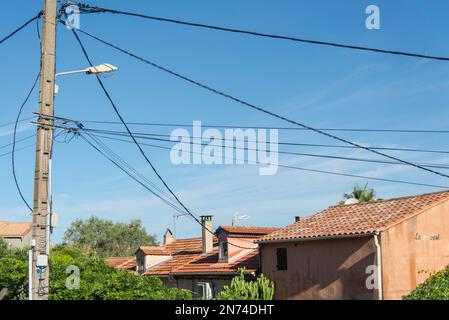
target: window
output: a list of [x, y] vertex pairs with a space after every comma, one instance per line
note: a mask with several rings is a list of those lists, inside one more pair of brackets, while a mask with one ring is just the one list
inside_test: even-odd
[[278, 248], [276, 249], [277, 261], [277, 270], [287, 270], [287, 248]]
[[144, 259], [139, 259], [138, 262], [138, 271], [141, 275], [142, 274], [145, 272], [145, 266]]
[[199, 296], [201, 299], [205, 299], [208, 300], [213, 298], [212, 288], [210, 283], [208, 282], [198, 282], [197, 285]]
[[223, 241], [224, 242], [220, 242], [220, 254], [219, 254], [221, 259], [227, 258], [228, 256], [228, 243]]

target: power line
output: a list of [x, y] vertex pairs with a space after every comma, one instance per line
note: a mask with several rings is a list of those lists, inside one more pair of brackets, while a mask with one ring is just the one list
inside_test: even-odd
[[[308, 154], [289, 152], [277, 151], [276, 153], [305, 156], [320, 157], [343, 160], [347, 160], [369, 162], [377, 162], [391, 164], [397, 164], [401, 165], [403, 163], [393, 162], [377, 161], [374, 159], [369, 159], [345, 157], [334, 156], [330, 155]], [[134, 143], [132, 141], [108, 136], [104, 136], [97, 133], [108, 134], [114, 136], [130, 136], [125, 133], [121, 133], [119, 134], [113, 131], [111, 132], [103, 130], [90, 129], [83, 127], [83, 131], [90, 132], [94, 136], [102, 138], [130, 143]], [[179, 142], [192, 145], [194, 144], [206, 146], [218, 146], [223, 147], [223, 146], [205, 143], [174, 141], [167, 139], [147, 137], [143, 137], [138, 134], [134, 133], [132, 134], [137, 138], [157, 141], [166, 142], [173, 142], [171, 143]], [[449, 165], [443, 164], [432, 164], [424, 163], [420, 165], [434, 167], [444, 169], [449, 169]], [[140, 142], [141, 145], [170, 150], [173, 148]], [[50, 118], [66, 122], [78, 122], [75, 120], [55, 116]], [[224, 146], [226, 148], [245, 150], [253, 150], [257, 151], [259, 149], [242, 148], [231, 146]], [[73, 131], [75, 128], [67, 127], [55, 126], [64, 130]], [[376, 178], [367, 177], [354, 175], [354, 177], [359, 177], [376, 180]], [[382, 179], [381, 181], [395, 182], [397, 180]], [[422, 184], [420, 183], [417, 185], [434, 187], [435, 185]], [[343, 174], [341, 175], [352, 176], [349, 174]], [[169, 136], [167, 135], [158, 135], [161, 136]], [[308, 170], [304, 168], [299, 168], [301, 169]], [[231, 159], [235, 161], [235, 158]], [[329, 172], [323, 171], [325, 173]], [[199, 152], [192, 152], [195, 153]]]
[[[0, 125], [0, 127], [6, 127], [12, 125], [13, 125], [17, 122], [15, 121], [11, 121], [13, 122], [8, 122]], [[25, 118], [18, 121], [19, 123], [27, 121], [33, 119], [33, 117], [27, 117], [29, 118]]]
[[[35, 135], [35, 134], [31, 135], [30, 135], [20, 139], [16, 140], [16, 143], [18, 143], [29, 139], [36, 136]], [[7, 144], [6, 144], [2, 146], [0, 146], [0, 150], [1, 149], [5, 148], [14, 144], [14, 142], [12, 142]]]
[[13, 137], [11, 156], [11, 163], [13, 176], [16, 187], [21, 198], [24, 203], [28, 208], [32, 213], [33, 211], [31, 207], [26, 200], [22, 192], [17, 179], [15, 167], [15, 152], [17, 127], [20, 120], [20, 117], [23, 109], [33, 92], [37, 84], [40, 77], [40, 68], [39, 71], [35, 79], [33, 84], [28, 93], [25, 99], [22, 103], [19, 109], [14, 126]]
[[[95, 138], [96, 134], [89, 133], [88, 129], [83, 126], [82, 123], [69, 119], [65, 119], [66, 122], [74, 122], [77, 126], [77, 128], [56, 126], [54, 125], [47, 125], [50, 127], [55, 127], [72, 132], [78, 136], [78, 135], [96, 150], [104, 156], [120, 169], [137, 182], [168, 205], [180, 213], [190, 216], [196, 222], [209, 233], [215, 236], [214, 232], [209, 229], [196, 218], [194, 214], [183, 209], [177, 206], [168, 200], [162, 197], [152, 190], [129, 172], [126, 168], [127, 168], [143, 180], [150, 184], [163, 194], [166, 194], [152, 183], [138, 171], [133, 168], [125, 161], [100, 140]], [[88, 139], [84, 137], [82, 133], [79, 133], [79, 129], [97, 144], [97, 146], [93, 145]], [[230, 245], [245, 249], [255, 249], [232, 244]], [[55, 119], [61, 119], [60, 117], [48, 116], [43, 116], [45, 117]]]
[[[108, 92], [103, 83], [97, 74], [95, 74], [97, 80], [106, 96], [118, 117], [123, 124], [133, 141], [146, 161], [150, 166], [153, 171], [166, 188], [175, 199], [190, 216], [197, 222], [204, 227], [203, 223], [201, 223], [199, 219], [195, 217], [193, 213], [189, 210], [177, 196], [174, 192], [168, 185], [159, 173], [147, 156], [130, 130]], [[93, 65], [91, 61], [83, 44], [74, 29], [71, 30], [80, 46], [83, 53], [90, 66], [93, 67]]]
[[[413, 148], [395, 147], [397, 148], [389, 147], [384, 147], [370, 146], [371, 149], [377, 150], [400, 151], [410, 152], [433, 153], [449, 154], [449, 150], [437, 150]], [[281, 127], [257, 126], [241, 126], [237, 125], [233, 126], [229, 125], [205, 125], [201, 124], [201, 127], [208, 128], [226, 128], [237, 129], [235, 128], [244, 129], [267, 129], [271, 130], [274, 129], [278, 130], [282, 129], [303, 130], [303, 128]], [[335, 145], [329, 144], [307, 143], [281, 142], [277, 143], [280, 145], [310, 147], [335, 148], [354, 149], [358, 149], [358, 147], [347, 145]], [[137, 122], [131, 122], [127, 121], [127, 125], [157, 126], [178, 127], [192, 127], [192, 124], [157, 123]], [[79, 122], [85, 123], [108, 124], [121, 124], [121, 122], [113, 121], [91, 120], [83, 120], [75, 119]], [[165, 136], [171, 136], [166, 134], [165, 135], [149, 133], [133, 133], [136, 135]], [[323, 131], [340, 130], [365, 130], [363, 129], [318, 129]], [[427, 133], [436, 132], [436, 131], [427, 130], [423, 131], [419, 132]], [[70, 120], [74, 121], [76, 120], [69, 119], [62, 117], [55, 117], [64, 120]], [[366, 129], [369, 130], [391, 130], [389, 129]], [[448, 131], [441, 130], [440, 133], [449, 133], [449, 129]], [[121, 133], [118, 131], [108, 130], [108, 132]], [[243, 141], [241, 140], [235, 139], [235, 141]], [[230, 139], [221, 139], [225, 141]], [[247, 141], [251, 143], [255, 141]], [[101, 130], [100, 128], [95, 130]], [[410, 130], [404, 131], [409, 132]]]
[[[449, 133], [449, 130], [431, 130], [409, 129], [375, 129], [353, 128], [316, 128], [316, 129], [324, 131], [358, 132], [372, 132], [395, 133]], [[209, 125], [201, 124], [202, 127], [209, 128], [223, 128], [260, 129], [294, 130], [295, 131], [299, 130], [303, 131], [308, 129], [297, 127], [290, 127], [268, 126], [254, 125], [250, 126], [234, 125]], [[131, 122], [127, 121], [128, 125], [149, 126], [176, 127], [192, 127], [192, 124], [180, 123], [163, 123], [141, 122]], [[121, 122], [114, 121], [96, 120], [77, 120], [85, 123], [108, 124], [121, 124]]]
[[449, 57], [428, 55], [424, 54], [414, 53], [396, 50], [391, 50], [368, 47], [325, 41], [324, 41], [301, 38], [296, 37], [264, 33], [220, 26], [206, 24], [186, 21], [174, 19], [152, 16], [138, 13], [128, 12], [106, 8], [94, 7], [84, 4], [78, 3], [80, 10], [95, 13], [110, 13], [138, 17], [163, 22], [167, 22], [176, 24], [221, 31], [242, 34], [266, 38], [285, 40], [296, 42], [319, 45], [349, 49], [374, 52], [377, 53], [397, 55], [411, 57], [435, 60], [444, 61], [449, 61]]
[[[79, 128], [88, 135], [91, 139], [95, 140], [98, 144], [102, 145], [104, 149], [108, 150], [111, 155], [113, 156], [126, 167], [155, 189], [165, 196], [170, 199], [172, 196], [152, 182], [141, 173], [128, 164], [106, 145], [99, 140], [94, 137], [93, 135], [88, 132], [88, 129], [81, 124], [79, 122], [78, 127]], [[132, 143], [132, 141], [129, 142]]]
[[[15, 152], [21, 151], [29, 148], [33, 146], [35, 146], [34, 142], [33, 144], [31, 144], [24, 146], [20, 148], [15, 149]], [[12, 151], [10, 151], [0, 154], [0, 157], [2, 157], [12, 154]]]
[[[133, 133], [136, 138], [158, 141], [164, 142], [177, 143], [206, 146], [213, 146], [226, 148], [231, 149], [243, 150], [248, 151], [260, 151], [264, 152], [269, 151], [270, 153], [291, 155], [322, 158], [341, 160], [376, 163], [398, 165], [406, 165], [400, 162], [384, 160], [372, 159], [349, 157], [330, 155], [321, 154], [305, 153], [294, 152], [288, 151], [273, 151], [264, 149], [244, 147], [222, 145], [205, 142], [200, 143], [191, 141], [186, 142], [177, 140], [176, 141], [168, 139], [150, 137], [146, 136], [141, 136], [137, 133]], [[419, 163], [420, 166], [442, 169], [449, 169], [449, 164], [427, 163]], [[119, 136], [129, 136], [126, 134], [119, 134], [102, 130], [88, 129], [88, 131], [93, 132], [98, 132], [104, 134]], [[220, 138], [216, 140], [225, 141], [232, 141], [234, 140]], [[170, 136], [168, 135], [157, 135], [160, 136]], [[121, 140], [123, 141], [132, 142], [128, 140]], [[236, 140], [239, 141], [244, 142], [244, 140]]]
[[13, 138], [11, 156], [11, 165], [13, 177], [15, 184], [17, 190], [22, 200], [32, 214], [33, 210], [26, 200], [22, 192], [16, 175], [15, 164], [15, 151], [17, 128], [19, 122], [24, 120], [20, 120], [21, 114], [25, 105], [28, 101], [37, 84], [41, 74], [42, 58], [42, 47], [41, 38], [39, 30], [38, 25], [39, 20], [43, 13], [41, 10], [36, 17], [30, 20], [24, 25], [20, 28], [11, 34], [9, 37], [30, 23], [34, 20], [38, 21], [37, 22], [37, 37], [39, 41], [40, 51], [39, 50], [40, 56], [40, 63], [39, 70], [33, 84], [28, 93], [25, 99], [19, 108], [19, 109], [14, 125]]
[[[288, 165], [278, 164], [279, 167], [298, 170], [333, 175], [349, 177], [380, 181], [385, 182], [396, 183], [421, 186], [437, 188], [445, 189], [449, 189], [449, 186], [445, 186], [429, 184], [413, 182], [409, 181], [401, 180], [390, 179], [373, 177], [368, 176], [351, 174], [338, 172], [321, 170]], [[172, 148], [163, 146], [145, 143], [141, 143], [141, 145], [168, 150]], [[129, 142], [129, 140], [120, 139], [109, 137], [102, 136], [97, 134], [91, 134], [94, 136], [114, 140], [118, 140], [126, 142]], [[199, 153], [191, 150], [190, 149], [189, 153], [194, 153], [198, 154]], [[232, 160], [236, 160], [233, 157]], [[259, 161], [258, 164], [262, 164]]]
[[[273, 153], [283, 154], [312, 157], [326, 158], [344, 160], [366, 162], [389, 164], [403, 165], [405, 164], [401, 162], [382, 160], [339, 156], [307, 153], [302, 153], [286, 151], [273, 151], [264, 149], [244, 147], [232, 146], [225, 145], [224, 148], [228, 148], [249, 151], [269, 151]], [[221, 145], [213, 144], [209, 142], [203, 142], [199, 143], [191, 141], [187, 142], [177, 140], [165, 139], [159, 137], [172, 137], [167, 134], [145, 133], [139, 133], [133, 132], [133, 135], [138, 138], [143, 139], [174, 143], [180, 143], [194, 145], [224, 147]], [[85, 128], [85, 130], [92, 132], [118, 136], [129, 136], [126, 132], [100, 129]], [[427, 167], [443, 169], [449, 169], [449, 164], [427, 163], [419, 163], [422, 167]], [[234, 139], [218, 138], [214, 138], [214, 140], [237, 142], [250, 143], [257, 143], [257, 141]], [[65, 122], [72, 122], [79, 121], [56, 116], [51, 118]], [[294, 145], [307, 146], [313, 146], [313, 144], [290, 143]], [[409, 150], [407, 149], [397, 149], [389, 148], [396, 151], [400, 150]], [[287, 143], [278, 142], [279, 145], [284, 144], [291, 144]], [[124, 140], [128, 142], [133, 142], [131, 141]]]
[[[119, 164], [116, 160], [125, 164], [125, 166], [131, 167], [127, 163], [115, 153], [103, 143], [97, 139], [91, 134], [85, 131], [82, 125], [78, 127], [89, 136], [93, 140], [97, 143], [97, 147], [90, 141], [81, 134], [79, 136], [97, 151], [105, 157], [120, 169], [126, 174], [158, 198], [181, 214], [190, 216], [196, 222], [200, 224], [200, 226], [210, 233], [215, 237], [215, 233], [207, 228], [204, 224], [197, 220], [197, 219], [193, 214], [186, 211], [180, 208], [174, 204], [169, 201], [165, 199], [143, 183], [135, 177], [128, 171]], [[230, 245], [243, 249], [256, 249], [254, 248], [244, 247], [230, 243]], [[115, 160], [109, 156], [111, 155], [117, 159]]]
[[[109, 151], [116, 155], [115, 153], [98, 139], [95, 139], [96, 134], [88, 133], [82, 125], [78, 124], [78, 128], [88, 135], [92, 139], [97, 142], [100, 146], [99, 148], [95, 146], [87, 139], [81, 134], [79, 135], [96, 150], [102, 154], [134, 180], [140, 184], [146, 189], [155, 195], [177, 211], [183, 214], [191, 215], [179, 208], [175, 206], [171, 203], [167, 203], [166, 201], [137, 179], [128, 172], [115, 161], [99, 150], [105, 147], [101, 147], [104, 146], [108, 149], [112, 151]], [[339, 173], [335, 172], [312, 169], [298, 167], [285, 165], [278, 165], [281, 167], [299, 170], [321, 173], [343, 176], [352, 177], [375, 180], [382, 181], [399, 183], [406, 184], [440, 188], [447, 189], [448, 187], [435, 185], [415, 183], [406, 181], [379, 178], [362, 176], [350, 174]], [[206, 230], [213, 235], [215, 235], [212, 231], [205, 227], [202, 223], [197, 221], [197, 219], [193, 219], [197, 222]], [[256, 248], [250, 247], [245, 247], [229, 243], [231, 245], [243, 249], [249, 249], [251, 250]], [[153, 145], [154, 147], [158, 148], [167, 149], [171, 148], [161, 146]], [[70, 131], [73, 131], [73, 128], [66, 128]], [[120, 140], [130, 142], [127, 140], [117, 139]], [[148, 144], [142, 144], [146, 145], [152, 146]]]
[[[358, 149], [357, 147], [344, 145], [317, 144], [311, 143], [305, 143], [283, 142], [277, 142], [278, 145], [292, 146], [309, 147], [332, 148], [354, 149]], [[408, 148], [378, 147], [370, 146], [371, 149], [380, 150], [398, 151], [409, 152], [432, 153], [445, 154], [449, 154], [449, 150], [441, 150], [419, 149]], [[134, 136], [144, 139], [148, 139], [159, 140], [153, 137], [172, 137], [168, 134], [147, 133], [137, 132], [133, 132]], [[99, 129], [88, 129], [94, 132], [98, 132], [113, 135], [125, 136], [127, 135], [124, 131], [119, 131]], [[214, 138], [214, 140], [231, 141], [253, 143], [257, 143], [257, 141], [249, 140], [232, 139], [220, 138]], [[165, 138], [160, 140], [165, 141]], [[184, 135], [179, 137], [185, 137]], [[177, 142], [170, 140], [168, 141]]]
[[413, 163], [387, 154], [370, 148], [340, 137], [312, 127], [265, 109], [256, 105], [218, 90], [192, 79], [181, 74], [138, 56], [128, 51], [90, 34], [82, 30], [78, 30], [82, 33], [102, 43], [111, 47], [136, 59], [158, 69], [197, 86], [215, 94], [219, 95], [245, 106], [270, 116], [306, 129], [310, 130], [327, 137], [365, 150], [387, 158], [401, 162], [422, 170], [447, 178], [449, 178], [449, 175], [427, 168], [421, 166]]
[[165, 203], [174, 209], [179, 212], [184, 213], [182, 209], [178, 207], [169, 200], [166, 199], [153, 190], [144, 183], [137, 178], [130, 172], [128, 170], [133, 171], [136, 175], [137, 170], [134, 169], [115, 153], [104, 144], [87, 132], [83, 130], [93, 141], [97, 143], [96, 147], [92, 142], [85, 138], [83, 134], [80, 134], [80, 137], [92, 147], [106, 158], [127, 175], [146, 189]]
[[18, 32], [24, 28], [29, 24], [35, 20], [39, 19], [43, 13], [43, 11], [40, 11], [37, 15], [30, 19], [22, 25], [9, 34], [5, 37], [0, 40], [0, 44], [1, 44], [10, 38]]

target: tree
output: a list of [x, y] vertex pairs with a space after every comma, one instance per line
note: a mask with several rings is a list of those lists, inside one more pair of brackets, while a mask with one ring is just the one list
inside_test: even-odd
[[81, 249], [89, 255], [95, 254], [101, 257], [120, 256], [132, 256], [141, 244], [150, 245], [158, 244], [154, 235], [149, 235], [142, 225], [140, 220], [133, 220], [129, 223], [115, 223], [109, 220], [100, 219], [92, 215], [90, 218], [84, 221], [80, 219], [74, 221], [64, 234], [63, 240], [67, 243], [75, 246]]
[[[103, 259], [96, 256], [88, 256], [79, 249], [68, 245], [59, 245], [52, 249], [50, 257], [50, 286], [49, 299], [54, 300], [153, 300], [184, 299], [192, 299], [191, 291], [165, 287], [159, 278], [153, 277], [139, 276], [127, 271], [118, 270], [106, 264]], [[26, 299], [28, 294], [28, 274], [27, 249], [10, 250], [4, 255], [0, 257], [0, 288], [8, 288], [8, 299], [19, 300]], [[79, 270], [79, 274], [69, 272], [74, 269]], [[78, 276], [79, 282], [74, 278]]]
[[28, 249], [10, 249], [7, 243], [0, 237], [0, 290], [4, 288], [8, 288], [8, 299], [25, 299], [28, 294], [28, 279], [27, 275], [28, 265]]
[[274, 295], [274, 283], [263, 275], [261, 275], [255, 280], [245, 280], [244, 267], [239, 270], [239, 275], [235, 276], [232, 280], [230, 286], [224, 286], [224, 289], [217, 296], [217, 300], [272, 300]]
[[7, 242], [2, 238], [0, 236], [0, 257], [2, 257], [7, 254], [8, 250], [9, 247]]
[[404, 300], [449, 300], [449, 265], [443, 270], [431, 275], [428, 279], [409, 294], [403, 297]]
[[348, 194], [345, 193], [343, 196], [343, 200], [339, 203], [344, 205], [345, 200], [347, 200], [353, 198], [357, 199], [360, 202], [367, 202], [375, 200], [375, 196], [376, 194], [374, 189], [370, 188], [368, 188], [368, 184], [367, 182], [363, 188], [362, 188], [357, 184], [354, 186], [352, 192]]
[[[140, 276], [124, 270], [118, 270], [106, 264], [103, 259], [93, 256], [87, 256], [80, 250], [76, 248], [64, 245], [59, 245], [52, 250], [50, 270], [50, 299], [55, 300], [159, 300], [182, 299], [191, 299], [192, 295], [190, 291], [173, 288], [166, 288], [160, 279], [155, 277]], [[78, 275], [68, 272], [74, 269], [79, 270], [79, 279], [78, 288], [74, 288], [72, 278]]]

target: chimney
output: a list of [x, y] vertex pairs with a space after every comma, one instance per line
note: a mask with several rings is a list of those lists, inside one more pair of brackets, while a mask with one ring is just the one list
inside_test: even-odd
[[163, 237], [163, 245], [165, 245], [174, 242], [176, 240], [175, 237], [172, 232], [168, 227]]
[[295, 222], [299, 222], [301, 218], [299, 217], [301, 216], [295, 216]]
[[210, 253], [213, 249], [213, 226], [212, 215], [203, 215], [202, 217], [201, 215], [202, 231], [202, 248], [203, 254], [208, 253]]

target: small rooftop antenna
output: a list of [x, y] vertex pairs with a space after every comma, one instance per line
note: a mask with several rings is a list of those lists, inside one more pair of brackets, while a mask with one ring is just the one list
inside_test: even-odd
[[241, 214], [238, 212], [237, 212], [233, 215], [232, 220], [232, 226], [236, 226], [237, 225], [239, 220], [246, 220], [250, 218], [250, 216], [246, 214]]
[[188, 214], [186, 213], [175, 214], [177, 213], [173, 214], [173, 234], [176, 239], [176, 220], [180, 217], [185, 216]]

